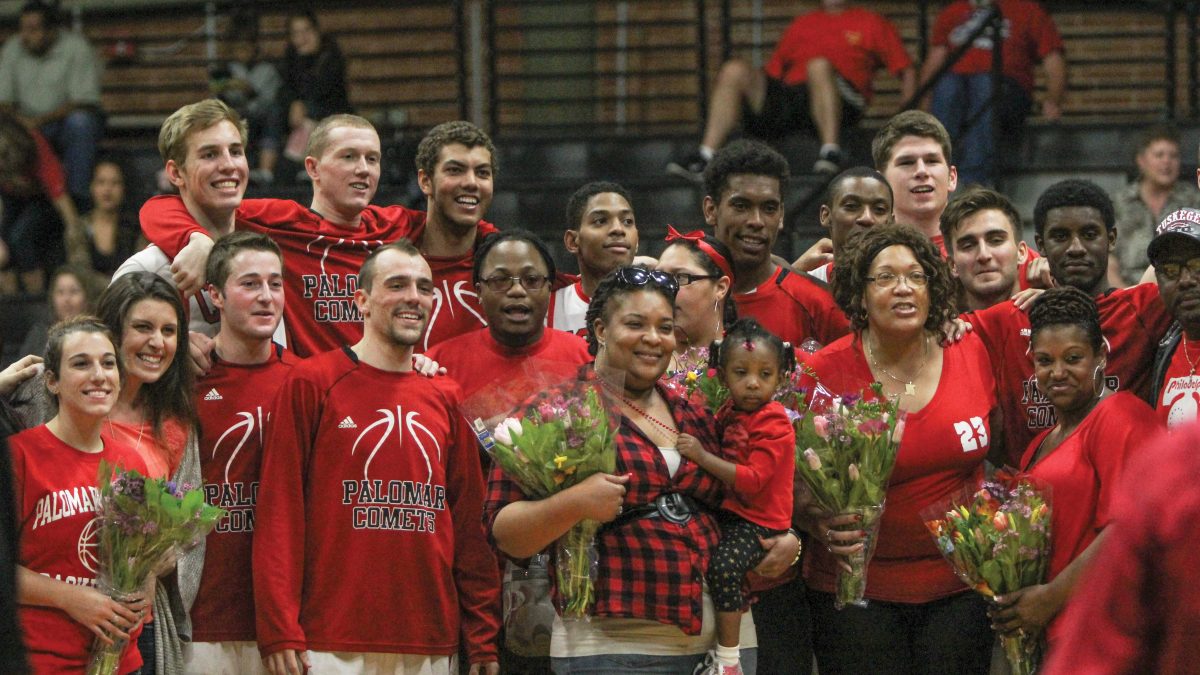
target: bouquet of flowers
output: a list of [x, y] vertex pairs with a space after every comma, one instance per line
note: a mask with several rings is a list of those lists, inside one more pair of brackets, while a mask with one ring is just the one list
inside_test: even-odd
[[666, 386], [680, 392], [689, 402], [698, 407], [702, 407], [712, 412], [716, 412], [729, 397], [729, 391], [721, 381], [715, 369], [709, 367], [709, 349], [705, 347], [697, 347], [675, 356], [676, 369], [667, 371], [665, 378]]
[[[150, 580], [171, 567], [181, 554], [199, 544], [227, 512], [205, 503], [202, 490], [178, 485], [168, 480], [147, 478], [136, 471], [117, 468], [102, 461], [99, 473], [100, 498], [96, 508], [97, 529], [98, 589], [118, 601], [127, 601], [146, 589]], [[127, 641], [116, 640], [110, 646], [96, 640], [87, 671], [87, 675], [110, 675], [116, 672]]]
[[871, 384], [872, 397], [852, 393], [834, 397], [818, 385], [812, 392], [796, 391], [784, 403], [791, 410], [796, 434], [796, 471], [812, 494], [815, 503], [827, 512], [838, 515], [855, 514], [861, 517], [860, 523], [842, 526], [841, 529], [864, 530], [868, 535], [861, 550], [850, 557], [851, 571], [838, 570], [835, 606], [840, 609], [847, 605], [865, 606], [866, 569], [873, 552], [877, 533], [884, 506], [887, 485], [891, 475], [903, 431], [904, 417], [895, 399], [884, 398], [880, 383]]
[[[575, 382], [555, 388], [539, 396], [491, 429], [482, 419], [476, 418], [473, 424], [483, 446], [498, 466], [531, 498], [544, 498], [573, 486], [597, 472], [612, 473], [616, 470], [615, 436], [618, 418], [608, 412], [597, 380]], [[556, 544], [555, 569], [563, 619], [586, 619], [594, 601], [594, 581], [597, 571], [597, 555], [594, 542], [600, 523], [585, 519], [572, 527]]]
[[[970, 489], [951, 501], [927, 509], [921, 514], [939, 549], [958, 577], [974, 590], [990, 598], [1044, 582], [1050, 553], [1050, 508], [1048, 488], [1036, 486], [1027, 475], [1012, 476], [998, 471], [996, 480], [984, 482], [978, 490]], [[1021, 633], [1001, 639], [1013, 675], [1029, 675], [1035, 671], [1039, 656], [1040, 637]]]

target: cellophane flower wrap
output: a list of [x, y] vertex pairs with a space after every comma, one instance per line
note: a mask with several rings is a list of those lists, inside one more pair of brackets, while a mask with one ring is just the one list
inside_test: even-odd
[[[149, 478], [134, 470], [127, 470], [102, 462], [99, 472], [100, 499], [96, 511], [97, 525], [98, 589], [118, 601], [126, 601], [146, 591], [150, 581], [174, 565], [180, 555], [199, 544], [227, 512], [205, 503], [202, 490], [163, 479]], [[88, 675], [109, 675], [117, 671], [127, 641], [117, 639], [109, 646], [97, 639], [86, 671]]]
[[903, 432], [904, 412], [898, 410], [897, 399], [884, 397], [880, 383], [873, 383], [865, 395], [850, 392], [836, 397], [817, 384], [808, 390], [798, 389], [783, 400], [790, 411], [796, 433], [796, 470], [818, 506], [828, 513], [838, 515], [853, 514], [861, 516], [861, 522], [839, 527], [845, 530], [864, 530], [867, 534], [862, 549], [850, 557], [851, 572], [838, 567], [835, 604], [839, 610], [847, 605], [866, 606], [867, 565], [872, 557], [885, 504], [886, 489], [891, 476]]
[[665, 374], [665, 385], [679, 393], [689, 401], [692, 405], [714, 413], [729, 399], [729, 390], [720, 380], [715, 369], [709, 367], [709, 349], [705, 347], [696, 347], [676, 355], [674, 367]]
[[[993, 479], [965, 489], [957, 497], [923, 510], [922, 517], [938, 548], [959, 578], [975, 591], [990, 599], [1045, 582], [1050, 553], [1051, 513], [1049, 486], [1036, 483], [1027, 475], [999, 471]], [[1020, 634], [1000, 637], [1013, 675], [1029, 675], [1036, 671], [1041, 649], [1041, 636]]]
[[[614, 473], [616, 469], [616, 451], [615, 436], [619, 418], [607, 408], [600, 379], [579, 379], [552, 386], [491, 427], [480, 418], [474, 418], [473, 424], [483, 446], [495, 464], [532, 499], [545, 498], [576, 485], [595, 473]], [[588, 619], [594, 604], [598, 557], [594, 540], [601, 523], [588, 519], [576, 524], [555, 543], [554, 564], [560, 615], [565, 619]]]

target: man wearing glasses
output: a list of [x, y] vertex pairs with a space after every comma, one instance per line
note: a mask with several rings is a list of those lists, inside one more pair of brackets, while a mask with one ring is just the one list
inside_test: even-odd
[[1200, 210], [1183, 207], [1164, 218], [1148, 248], [1147, 254], [1155, 270], [1160, 297], [1167, 310], [1174, 319], [1174, 323], [1159, 346], [1153, 369], [1151, 404], [1155, 406], [1162, 422], [1171, 430], [1200, 418], [1200, 375], [1195, 374], [1200, 361]]

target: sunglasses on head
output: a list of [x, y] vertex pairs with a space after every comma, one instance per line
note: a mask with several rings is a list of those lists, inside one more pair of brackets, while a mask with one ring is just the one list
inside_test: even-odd
[[678, 292], [679, 284], [673, 276], [664, 272], [656, 270], [649, 270], [637, 267], [624, 267], [617, 270], [614, 275], [617, 281], [629, 286], [645, 286], [651, 283], [665, 289], [673, 296]]

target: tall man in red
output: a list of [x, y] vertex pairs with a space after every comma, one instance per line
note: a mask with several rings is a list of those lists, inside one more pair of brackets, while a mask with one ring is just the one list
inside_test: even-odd
[[787, 161], [777, 152], [759, 141], [739, 140], [727, 146], [715, 155], [705, 172], [705, 193], [703, 211], [706, 223], [715, 229], [715, 235], [733, 252], [734, 296], [740, 314], [755, 318], [770, 331], [797, 347], [810, 338], [823, 346], [848, 333], [849, 321], [822, 284], [808, 275], [781, 266], [772, 259], [772, 248], [784, 224], [782, 192], [789, 175]]
[[[484, 325], [477, 296], [469, 287], [475, 237], [495, 229], [481, 219], [491, 201], [494, 149], [488, 136], [467, 122], [449, 122], [432, 129], [418, 148], [419, 181], [427, 197], [427, 213], [400, 206], [381, 207], [370, 204], [378, 186], [382, 153], [378, 135], [369, 121], [355, 115], [334, 115], [320, 122], [310, 136], [305, 167], [315, 189], [311, 208], [286, 200], [268, 199], [244, 200], [236, 212], [235, 227], [268, 234], [280, 245], [288, 270], [285, 315], [288, 347], [301, 357], [321, 352], [360, 339], [363, 321], [353, 301], [356, 279], [355, 273], [367, 253], [382, 244], [403, 237], [416, 241], [436, 272], [435, 307], [417, 351], [449, 337]], [[181, 289], [186, 290], [203, 282], [203, 263], [213, 242], [173, 197], [155, 197], [144, 204], [140, 218], [145, 235], [174, 259], [172, 269]]]
[[901, 100], [907, 100], [915, 90], [916, 72], [894, 25], [879, 14], [850, 4], [847, 0], [822, 0], [820, 9], [798, 16], [783, 34], [769, 62], [760, 70], [741, 58], [725, 62], [714, 84], [704, 134], [699, 151], [681, 162], [668, 164], [668, 172], [699, 181], [707, 164], [741, 122], [749, 135], [769, 140], [799, 130], [812, 132], [822, 144], [813, 171], [836, 174], [844, 160], [840, 145], [841, 129], [854, 126], [861, 118], [872, 96], [872, 77], [882, 67], [901, 79]]
[[460, 639], [471, 662], [471, 673], [499, 673], [495, 642], [499, 627], [499, 582], [496, 563], [481, 525], [483, 484], [476, 439], [459, 410], [460, 389], [446, 378], [428, 379], [412, 370], [412, 356], [434, 308], [435, 284], [428, 264], [408, 241], [399, 241], [375, 249], [362, 265], [353, 300], [364, 319], [362, 340], [298, 363], [279, 391], [264, 447], [253, 565], [259, 647], [272, 672], [302, 675], [306, 666], [317, 672], [406, 672], [455, 673]]
[[[1147, 400], [1150, 392], [1152, 363], [1158, 343], [1172, 322], [1154, 285], [1144, 284], [1125, 289], [1113, 289], [1107, 280], [1108, 257], [1117, 236], [1112, 203], [1105, 192], [1091, 181], [1070, 179], [1052, 185], [1038, 198], [1034, 213], [1037, 246], [1045, 255], [1056, 284], [1074, 286], [1095, 298], [1107, 347], [1106, 385], [1111, 389], [1129, 390]], [[1056, 424], [1051, 403], [1038, 391], [1030, 350], [1030, 323], [1027, 315], [1012, 302], [1004, 302], [966, 316], [988, 348], [999, 390], [998, 398], [1004, 417], [1004, 441], [1009, 461], [1014, 465], [1037, 433]]]
[[255, 638], [253, 588], [249, 574], [264, 427], [271, 417], [271, 402], [297, 359], [271, 339], [282, 318], [284, 299], [282, 259], [278, 246], [264, 234], [242, 231], [220, 237], [208, 257], [209, 300], [221, 313], [220, 329], [213, 340], [212, 368], [197, 381], [197, 409], [200, 420], [200, 460], [206, 500], [228, 511], [207, 539], [203, 572], [197, 596], [192, 608], [193, 640], [187, 647], [188, 672], [263, 673]]

